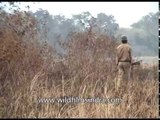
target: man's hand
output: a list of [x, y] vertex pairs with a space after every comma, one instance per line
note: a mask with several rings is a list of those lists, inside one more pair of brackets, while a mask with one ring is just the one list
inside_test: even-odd
[[116, 57], [116, 66], [118, 66], [118, 57]]

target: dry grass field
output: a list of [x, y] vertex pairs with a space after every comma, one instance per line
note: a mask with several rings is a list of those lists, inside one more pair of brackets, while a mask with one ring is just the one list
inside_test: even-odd
[[[67, 43], [62, 43], [62, 46], [66, 49], [67, 53], [63, 58], [59, 57], [54, 49], [46, 43], [39, 43], [35, 36], [28, 39], [26, 34], [26, 37], [21, 36], [10, 28], [0, 26], [0, 104], [0, 118], [120, 118], [158, 118], [158, 95], [157, 97], [158, 89], [158, 65], [147, 68], [143, 68], [142, 66], [135, 66], [133, 73], [134, 79], [122, 84], [121, 90], [115, 91], [116, 68], [115, 63], [115, 48], [118, 44], [105, 36], [101, 36], [97, 37], [95, 34], [86, 32], [82, 33], [75, 33], [71, 34]], [[57, 100], [63, 99], [65, 96], [69, 98], [75, 98], [77, 97], [84, 100], [83, 102], [61, 102]], [[106, 102], [93, 102], [92, 99], [97, 99], [106, 100]]]

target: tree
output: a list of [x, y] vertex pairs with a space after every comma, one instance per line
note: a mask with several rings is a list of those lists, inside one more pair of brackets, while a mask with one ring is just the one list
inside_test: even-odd
[[114, 18], [115, 17], [111, 15], [107, 16], [105, 13], [101, 13], [97, 15], [97, 24], [98, 30], [100, 33], [101, 34], [106, 34], [111, 37], [113, 37], [118, 29], [119, 27], [119, 25], [115, 22]]
[[142, 18], [141, 20], [136, 23], [135, 23], [131, 25], [133, 29], [139, 29], [143, 31], [144, 33], [145, 34], [140, 34], [139, 38], [140, 37], [144, 39], [142, 40], [147, 43], [147, 45], [148, 49], [149, 49], [153, 50], [157, 55], [158, 53], [158, 49], [157, 51], [158, 45], [158, 22], [159, 12], [155, 13], [150, 13], [147, 15], [143, 17]]
[[50, 14], [47, 10], [40, 9], [36, 12], [32, 14], [37, 18], [39, 25], [40, 30], [42, 34], [42, 35], [46, 35], [43, 37], [48, 39], [47, 40], [50, 44], [51, 45], [55, 47], [59, 52], [63, 53], [64, 51], [61, 47], [59, 43], [59, 40], [63, 41], [61, 42], [65, 41], [66, 38], [69, 34], [71, 32], [74, 30], [74, 23], [72, 19], [69, 19], [67, 18], [63, 15], [56, 15], [54, 16]]
[[88, 28], [92, 27], [93, 31], [98, 34], [104, 34], [109, 36], [110, 37], [114, 37], [115, 34], [119, 27], [119, 26], [114, 19], [114, 16], [110, 15], [106, 15], [105, 13], [100, 13], [96, 16], [98, 17], [94, 17], [90, 14], [92, 13], [87, 12], [83, 12], [83, 13], [76, 15], [73, 16], [74, 22], [75, 20], [76, 25], [79, 25], [77, 26], [81, 28], [78, 30], [83, 31], [85, 31], [87, 27]]
[[91, 13], [87, 12], [82, 12], [82, 13], [77, 15], [73, 15], [72, 18], [74, 21], [74, 23], [78, 31], [85, 31], [88, 26], [89, 26], [89, 22], [93, 16], [92, 17]]

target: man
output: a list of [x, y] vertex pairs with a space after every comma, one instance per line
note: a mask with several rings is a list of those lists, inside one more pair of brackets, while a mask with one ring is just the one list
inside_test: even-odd
[[117, 47], [116, 51], [117, 49], [117, 55], [116, 62], [118, 69], [118, 77], [116, 81], [116, 89], [118, 89], [122, 84], [122, 80], [126, 85], [126, 83], [129, 79], [131, 67], [132, 58], [131, 51], [131, 47], [128, 43], [127, 37], [123, 35], [121, 38], [121, 42], [123, 42]]

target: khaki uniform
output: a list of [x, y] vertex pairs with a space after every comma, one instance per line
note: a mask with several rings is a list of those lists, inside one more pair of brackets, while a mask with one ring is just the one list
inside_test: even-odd
[[122, 80], [126, 86], [127, 81], [130, 79], [131, 61], [132, 59], [131, 52], [131, 47], [130, 45], [126, 43], [127, 44], [122, 44], [117, 47], [117, 58], [116, 60], [118, 68], [118, 75], [116, 81], [116, 89], [117, 89], [121, 86]]

